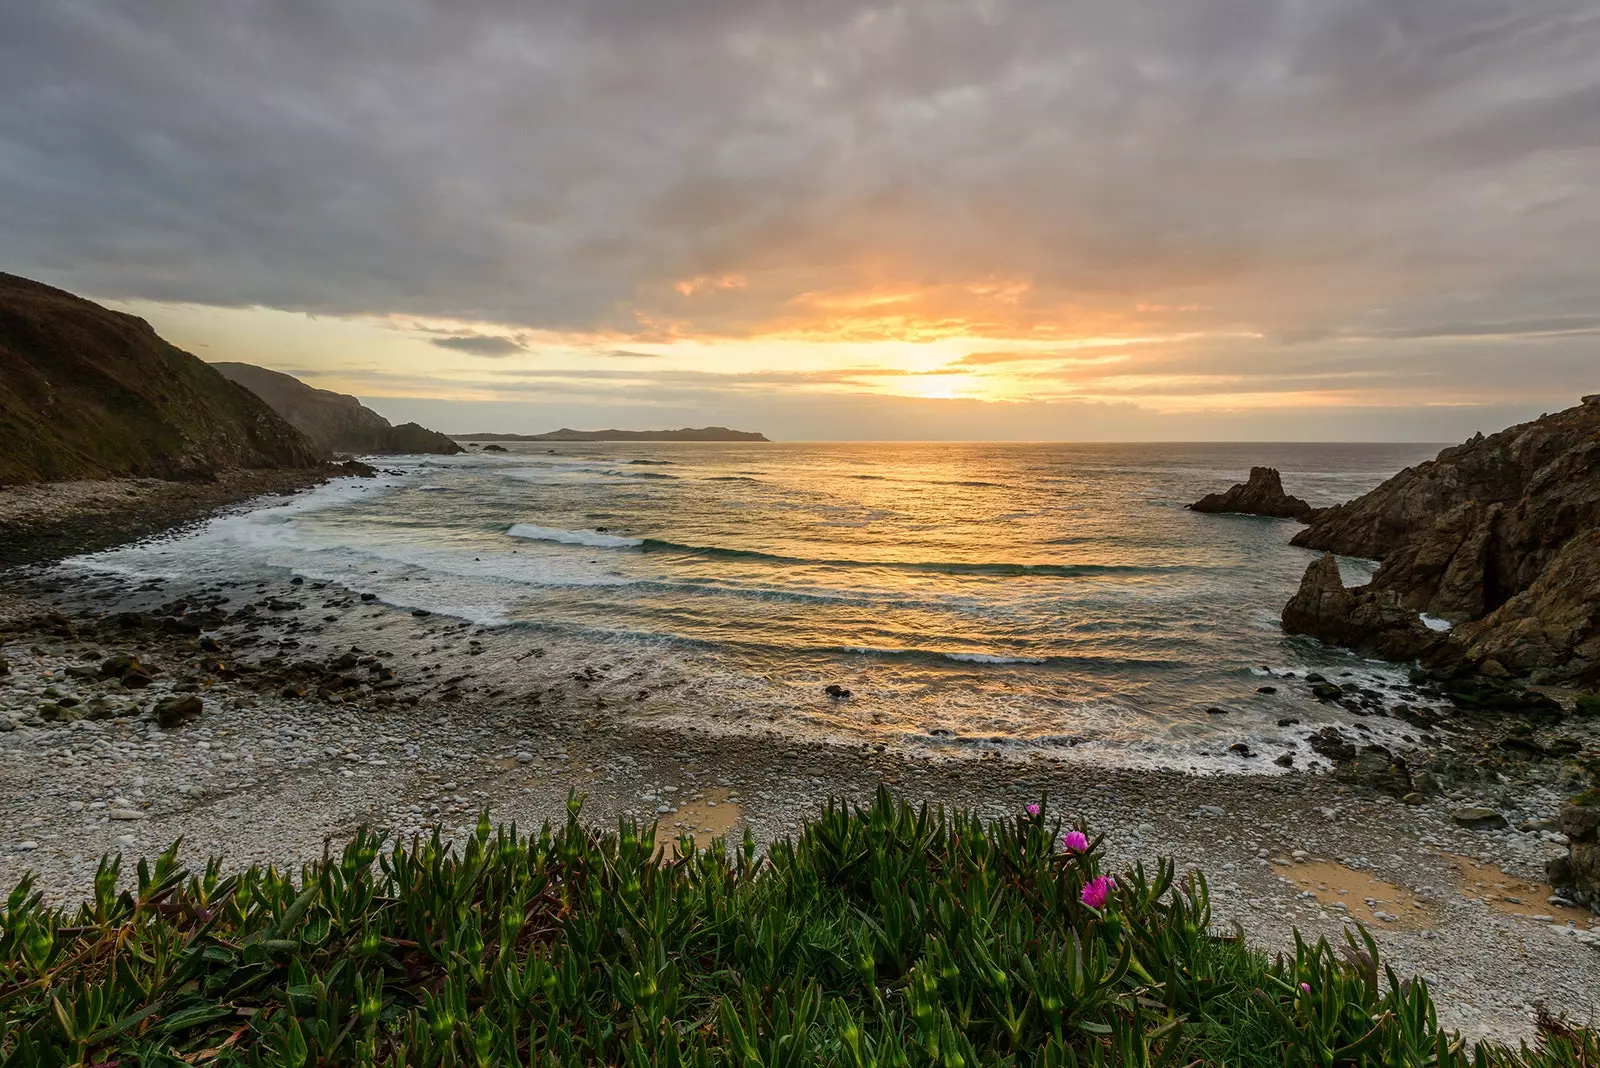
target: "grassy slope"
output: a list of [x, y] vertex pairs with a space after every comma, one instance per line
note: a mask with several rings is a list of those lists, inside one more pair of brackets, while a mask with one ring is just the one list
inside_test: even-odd
[[96, 899], [71, 915], [43, 909], [25, 884], [6, 903], [0, 941], [0, 1063], [333, 1063], [480, 1064], [506, 1063], [771, 1065], [1374, 1064], [1597, 1064], [1597, 1036], [1550, 1023], [1539, 1051], [1466, 1046], [1437, 1027], [1426, 987], [1383, 971], [1370, 944], [1301, 946], [1293, 959], [1269, 961], [1237, 939], [1210, 933], [1204, 879], [1175, 880], [1169, 865], [1123, 873], [1105, 909], [1083, 905], [1079, 890], [1099, 871], [1096, 851], [1069, 853], [1048, 813], [983, 826], [969, 815], [915, 812], [883, 793], [868, 811], [832, 808], [766, 857], [720, 845], [660, 863], [652, 830], [597, 834], [579, 824], [575, 802], [565, 828], [526, 839], [483, 823], [459, 855], [430, 840], [392, 847], [363, 832], [340, 853], [305, 868], [298, 879], [258, 868], [224, 880], [215, 864], [194, 878], [178, 870], [174, 850], [138, 870], [137, 887], [118, 895], [116, 865], [104, 865]]
[[163, 341], [142, 319], [114, 312], [62, 291], [10, 275], [0, 274], [0, 483], [134, 475], [175, 478], [203, 476], [226, 467], [308, 467], [318, 460], [310, 444], [254, 395], [226, 380], [203, 362]]

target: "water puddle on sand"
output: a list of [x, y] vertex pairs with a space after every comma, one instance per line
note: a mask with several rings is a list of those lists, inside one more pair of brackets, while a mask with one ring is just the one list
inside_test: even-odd
[[1441, 854], [1455, 876], [1459, 893], [1465, 898], [1480, 901], [1496, 911], [1515, 917], [1543, 923], [1575, 923], [1581, 930], [1600, 925], [1600, 919], [1587, 909], [1553, 905], [1546, 900], [1555, 892], [1549, 885], [1508, 874], [1493, 864], [1454, 854]]
[[1434, 916], [1427, 903], [1410, 890], [1376, 878], [1369, 873], [1326, 860], [1311, 860], [1277, 871], [1278, 876], [1301, 890], [1313, 893], [1318, 903], [1332, 914], [1341, 912], [1371, 928], [1397, 928], [1407, 930], [1422, 930], [1433, 926]]
[[660, 815], [657, 834], [657, 855], [677, 856], [677, 835], [684, 833], [694, 835], [698, 847], [703, 848], [717, 837], [731, 837], [742, 816], [742, 806], [728, 800], [731, 791], [727, 789], [707, 789], [699, 799], [680, 803], [677, 812]]

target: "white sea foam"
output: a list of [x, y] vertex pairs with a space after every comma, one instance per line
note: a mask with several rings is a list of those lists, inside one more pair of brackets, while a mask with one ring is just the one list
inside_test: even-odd
[[620, 536], [589, 530], [571, 530], [519, 523], [511, 526], [506, 532], [509, 536], [524, 539], [603, 548], [633, 548], [643, 544], [643, 539]]
[[1419, 619], [1429, 630], [1443, 632], [1451, 630], [1453, 625], [1449, 621], [1423, 613], [1419, 613]]

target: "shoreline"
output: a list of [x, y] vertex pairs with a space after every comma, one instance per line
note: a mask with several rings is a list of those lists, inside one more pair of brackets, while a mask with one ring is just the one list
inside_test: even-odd
[[207, 519], [228, 508], [271, 495], [290, 496], [328, 480], [329, 469], [238, 469], [219, 472], [213, 481], [174, 481], [140, 478], [16, 484], [0, 487], [0, 578], [10, 568], [47, 563], [178, 530]]
[[[47, 896], [67, 900], [85, 892], [101, 853], [153, 854], [181, 835], [189, 862], [217, 853], [231, 863], [304, 861], [363, 822], [404, 834], [438, 821], [459, 834], [483, 810], [526, 831], [563, 813], [569, 788], [586, 796], [585, 819], [660, 818], [664, 837], [683, 828], [777, 841], [831, 795], [863, 801], [884, 781], [908, 796], [1000, 816], [1047, 796], [1054, 811], [1104, 832], [1116, 864], [1168, 855], [1209, 875], [1217, 926], [1237, 924], [1263, 949], [1292, 947], [1291, 928], [1340, 940], [1346, 914], [1369, 923], [1398, 973], [1429, 975], [1450, 1027], [1511, 1041], [1532, 1036], [1537, 1005], [1591, 1024], [1600, 1012], [1600, 933], [1587, 933], [1597, 918], [1564, 913], [1531, 893], [1544, 861], [1562, 851], [1548, 830], [1469, 830], [1451, 815], [1472, 800], [1511, 812], [1530, 828], [1554, 814], [1548, 783], [1486, 780], [1480, 790], [1408, 806], [1324, 774], [1230, 775], [1122, 768], [1026, 752], [930, 752], [911, 747], [696, 730], [634, 711], [694, 682], [647, 674], [650, 666], [512, 647], [518, 639], [481, 627], [364, 601], [326, 583], [262, 583], [191, 598], [178, 612], [118, 616], [161, 598], [158, 582], [120, 591], [112, 580], [73, 593], [13, 572], [0, 585], [0, 651], [12, 669], [0, 682], [0, 771], [7, 785], [0, 822], [13, 829], [0, 845], [0, 882], [34, 869]], [[128, 652], [155, 669], [146, 685], [99, 677], [105, 659]], [[51, 688], [106, 717], [45, 721], [36, 714]], [[193, 697], [204, 706], [197, 720], [163, 729], [150, 713], [164, 699]], [[359, 612], [377, 646], [353, 654], [346, 619]]]

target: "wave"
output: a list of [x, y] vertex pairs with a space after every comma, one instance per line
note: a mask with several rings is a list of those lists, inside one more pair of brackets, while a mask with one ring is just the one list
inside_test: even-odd
[[1042, 564], [948, 561], [879, 561], [844, 558], [818, 558], [791, 556], [750, 549], [692, 545], [654, 538], [630, 538], [592, 530], [571, 530], [516, 523], [505, 532], [514, 537], [604, 548], [641, 549], [646, 552], [662, 552], [713, 559], [746, 560], [794, 566], [827, 567], [846, 569], [875, 569], [957, 575], [980, 575], [1006, 577], [1054, 577], [1071, 578], [1100, 576], [1158, 574], [1194, 570], [1184, 565]]
[[980, 480], [932, 480], [927, 484], [952, 486], [975, 487], [1001, 488], [1001, 484]]
[[665, 473], [643, 471], [639, 472], [609, 470], [604, 474], [620, 477], [648, 479], [677, 479], [678, 476]]
[[876, 480], [885, 481], [889, 480], [887, 476], [867, 474], [853, 474], [845, 477], [858, 480]]
[[972, 651], [949, 651], [911, 647], [844, 646], [800, 649], [797, 653], [839, 654], [912, 659], [937, 660], [995, 666], [1024, 665], [1030, 666], [1051, 665], [1084, 668], [1110, 668], [1115, 670], [1150, 667], [1171, 667], [1178, 663], [1167, 659], [1106, 656], [1088, 654], [1033, 656]]
[[641, 459], [628, 460], [629, 465], [676, 465], [675, 461], [652, 459]]
[[762, 484], [761, 480], [746, 476], [711, 476], [704, 479], [704, 481], [721, 482], [730, 482]]
[[644, 544], [644, 539], [632, 538], [591, 530], [571, 530], [519, 523], [511, 526], [505, 533], [509, 536], [526, 540], [550, 541], [564, 544], [581, 545], [600, 548], [637, 548]]

